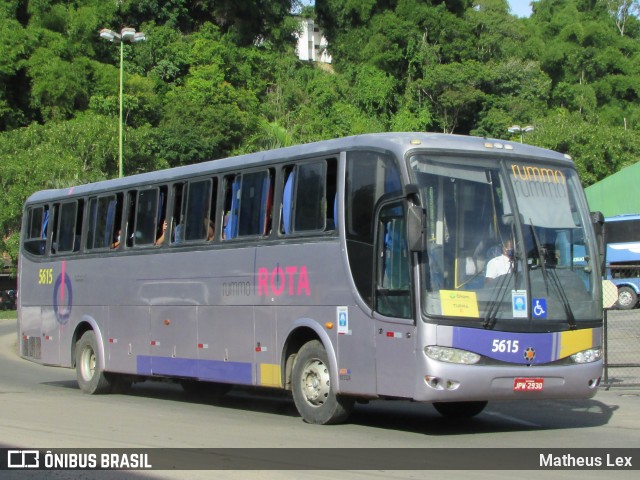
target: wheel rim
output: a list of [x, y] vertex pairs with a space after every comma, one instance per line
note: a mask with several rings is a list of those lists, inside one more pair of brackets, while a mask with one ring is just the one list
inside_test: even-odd
[[82, 376], [85, 381], [90, 381], [93, 377], [95, 372], [96, 364], [96, 357], [95, 353], [93, 349], [88, 347], [83, 350], [81, 358], [81, 372]]
[[632, 298], [630, 293], [626, 291], [622, 291], [619, 293], [619, 297], [618, 301], [620, 305], [627, 306], [631, 304], [632, 300]]
[[328, 398], [330, 390], [330, 377], [328, 369], [324, 363], [317, 359], [313, 359], [306, 364], [302, 372], [301, 384], [304, 397], [307, 403], [315, 407], [322, 406]]

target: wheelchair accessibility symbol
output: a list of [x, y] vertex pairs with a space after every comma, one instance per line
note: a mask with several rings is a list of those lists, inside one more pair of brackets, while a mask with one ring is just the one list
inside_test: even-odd
[[547, 306], [546, 299], [538, 299], [534, 298], [532, 301], [532, 306], [533, 318], [540, 319], [547, 318]]

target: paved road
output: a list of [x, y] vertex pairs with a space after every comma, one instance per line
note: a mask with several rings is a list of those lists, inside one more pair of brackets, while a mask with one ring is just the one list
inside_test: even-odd
[[[28, 448], [144, 448], [171, 447], [206, 448], [238, 447], [325, 448], [458, 448], [471, 447], [607, 448], [640, 447], [640, 390], [622, 389], [601, 390], [594, 399], [578, 401], [510, 402], [490, 404], [484, 412], [470, 421], [452, 422], [441, 418], [430, 405], [402, 402], [372, 402], [367, 405], [358, 405], [348, 424], [333, 426], [314, 426], [305, 424], [298, 416], [290, 397], [278, 393], [237, 389], [222, 399], [197, 400], [189, 397], [176, 385], [154, 382], [136, 385], [130, 393], [99, 396], [84, 395], [76, 388], [75, 371], [39, 365], [17, 358], [15, 321], [0, 320], [0, 445]], [[299, 478], [323, 479], [327, 477], [359, 479], [394, 478], [428, 478], [431, 472], [401, 471], [334, 472], [312, 471], [218, 471], [213, 477], [210, 472], [158, 472], [135, 474], [123, 472], [59, 472], [1, 475], [5, 479], [42, 478], [141, 479], [152, 478]], [[635, 478], [634, 472], [505, 472], [471, 472], [472, 478], [593, 478], [612, 475], [618, 478]], [[448, 472], [446, 478], [469, 478], [470, 473]]]

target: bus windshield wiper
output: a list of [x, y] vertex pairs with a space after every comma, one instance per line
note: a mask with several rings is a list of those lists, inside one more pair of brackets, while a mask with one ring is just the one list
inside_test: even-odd
[[575, 317], [573, 313], [568, 299], [555, 271], [550, 275], [546, 267], [546, 254], [540, 243], [531, 219], [530, 217], [530, 227], [539, 259], [547, 295], [549, 294], [549, 285], [551, 285], [561, 302], [567, 318], [567, 321], [571, 329], [575, 329], [576, 327]]
[[504, 275], [498, 277], [495, 296], [490, 301], [487, 309], [487, 313], [484, 319], [483, 326], [486, 329], [492, 329], [495, 325], [498, 312], [507, 292], [506, 288], [513, 276], [514, 281], [514, 287], [517, 283], [517, 273], [518, 258], [517, 251], [514, 247], [514, 251], [512, 261], [512, 268]]
[[513, 273], [513, 269], [506, 274], [501, 276], [495, 281], [500, 283], [496, 286], [495, 285], [496, 290], [495, 294], [489, 303], [483, 324], [483, 328], [488, 329], [492, 329], [495, 325], [497, 319], [497, 315], [501, 305], [504, 300], [506, 293], [506, 288]]

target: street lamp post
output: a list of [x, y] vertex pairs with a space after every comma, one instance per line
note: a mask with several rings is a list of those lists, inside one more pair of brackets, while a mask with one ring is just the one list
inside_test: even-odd
[[120, 68], [119, 91], [119, 162], [118, 166], [119, 172], [119, 177], [123, 177], [123, 62], [124, 42], [135, 43], [146, 40], [145, 34], [141, 32], [136, 32], [135, 28], [125, 27], [118, 33], [108, 29], [104, 29], [100, 30], [100, 37], [111, 42], [120, 44]]
[[519, 133], [520, 135], [520, 143], [523, 143], [523, 139], [524, 133], [526, 133], [530, 132], [534, 130], [534, 127], [530, 125], [523, 127], [522, 127], [518, 125], [514, 125], [508, 128], [508, 132], [513, 133]]

